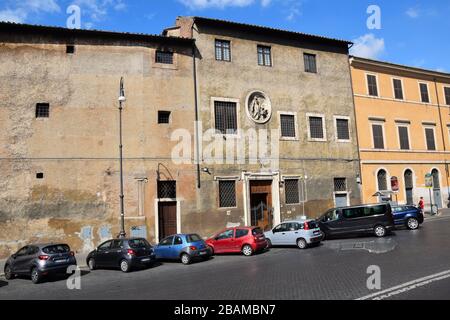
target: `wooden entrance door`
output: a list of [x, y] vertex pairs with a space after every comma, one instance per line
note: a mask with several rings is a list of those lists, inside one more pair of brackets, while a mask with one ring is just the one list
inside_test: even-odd
[[160, 240], [166, 237], [177, 233], [177, 202], [159, 202], [158, 204], [159, 240]]
[[259, 226], [262, 230], [266, 231], [272, 228], [273, 224], [272, 192], [272, 181], [261, 181], [258, 180], [254, 181], [250, 181], [250, 202], [251, 226]]

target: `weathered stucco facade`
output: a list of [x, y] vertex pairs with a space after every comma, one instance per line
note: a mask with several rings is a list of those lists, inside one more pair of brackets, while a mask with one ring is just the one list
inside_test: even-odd
[[[352, 93], [346, 42], [205, 19], [179, 18], [175, 28], [167, 29], [164, 36], [153, 36], [6, 24], [0, 24], [0, 109], [0, 123], [2, 130], [0, 137], [0, 259], [27, 242], [65, 241], [78, 251], [87, 251], [105, 239], [116, 236], [119, 232], [118, 89], [120, 77], [124, 77], [127, 100], [123, 111], [124, 167], [126, 231], [128, 235], [144, 235], [154, 242], [169, 230], [198, 233], [206, 237], [228, 225], [252, 223], [252, 209], [257, 195], [265, 194], [264, 201], [271, 213], [269, 224], [303, 215], [314, 217], [335, 204], [335, 194], [344, 195], [348, 203], [360, 203], [360, 193], [357, 182], [359, 166]], [[214, 127], [214, 101], [223, 99], [236, 103], [239, 130], [257, 129], [280, 130], [280, 113], [295, 115], [295, 137], [291, 139], [276, 138], [279, 149], [278, 166], [251, 164], [249, 158], [243, 163], [216, 164], [205, 161], [196, 166], [196, 127], [199, 141], [204, 131]], [[265, 124], [257, 124], [246, 114], [247, 96], [254, 91], [262, 91], [270, 100], [273, 114]], [[192, 150], [181, 163], [173, 162], [172, 152], [181, 141], [171, 138], [176, 129], [184, 129], [191, 137], [188, 144]], [[235, 207], [220, 208], [219, 181], [235, 181]], [[308, 114], [321, 115], [325, 129], [325, 139], [314, 141], [308, 138]], [[232, 62], [216, 61], [214, 45], [217, 38], [231, 41]], [[296, 204], [286, 204], [285, 179], [298, 179], [302, 194]], [[273, 65], [269, 67], [257, 65], [257, 47], [260, 43], [271, 47]], [[336, 137], [335, 116], [349, 119], [349, 140], [340, 142]], [[303, 52], [314, 54], [317, 59], [317, 73], [304, 73]], [[166, 197], [158, 193], [158, 181], [176, 181], [175, 194]], [[156, 63], [156, 50], [173, 53], [173, 63]], [[35, 117], [38, 103], [49, 103], [49, 117]], [[158, 111], [170, 111], [169, 123], [158, 123]], [[345, 189], [334, 190], [334, 178], [345, 179]], [[66, 53], [67, 45], [75, 45], [75, 53]], [[196, 111], [203, 130], [195, 125]], [[219, 135], [224, 142], [237, 137]]]

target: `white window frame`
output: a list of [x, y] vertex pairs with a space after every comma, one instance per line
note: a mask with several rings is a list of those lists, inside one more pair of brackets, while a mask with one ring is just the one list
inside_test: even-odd
[[[334, 125], [336, 141], [339, 142], [346, 143], [350, 143], [352, 140], [351, 120], [352, 119], [348, 116], [343, 116], [335, 115], [334, 117], [333, 115], [334, 121]], [[346, 120], [348, 121], [349, 139], [339, 139], [338, 135], [337, 124], [337, 120]]]
[[[410, 131], [410, 124], [408, 123], [396, 122], [397, 135], [398, 141], [399, 150], [404, 151], [408, 151], [412, 150], [411, 140]], [[402, 149], [401, 146], [401, 142], [399, 128], [401, 127], [405, 127], [407, 128], [409, 149]]]
[[[404, 82], [402, 78], [396, 77], [391, 77], [391, 83], [392, 87], [393, 99], [397, 101], [406, 101], [405, 91], [404, 88]], [[395, 93], [394, 79], [395, 80], [399, 80], [401, 82], [402, 92], [403, 99], [400, 99], [396, 98]]]
[[[298, 141], [299, 139], [298, 127], [298, 123], [297, 112], [281, 111], [277, 112], [278, 115], [279, 125], [280, 140], [289, 141]], [[281, 116], [283, 115], [287, 115], [294, 116], [295, 128], [295, 137], [286, 137], [282, 136], [281, 125]]]
[[[367, 96], [376, 98], [377, 97], [381, 97], [379, 83], [378, 74], [374, 73], [365, 73], [366, 91]], [[370, 95], [369, 90], [368, 77], [369, 75], [374, 76], [375, 76], [376, 80], [377, 90], [377, 96]]]
[[[389, 171], [384, 167], [379, 167], [375, 172], [375, 173], [376, 191], [379, 192], [387, 191], [391, 191], [391, 185], [390, 180], [391, 182], [391, 177]], [[378, 173], [382, 170], [384, 170], [386, 173], [386, 182], [387, 190], [380, 190], [378, 180]]]
[[[436, 151], [438, 151], [438, 144], [436, 138], [436, 125], [431, 125], [423, 124], [423, 130], [425, 146], [425, 150], [433, 152]], [[433, 131], [434, 145], [435, 143], [435, 150], [431, 150], [428, 148], [428, 144], [426, 134], [426, 129], [432, 129]]]
[[[307, 129], [308, 141], [315, 142], [326, 142], [327, 140], [326, 120], [326, 118], [324, 114], [312, 113], [306, 113], [307, 127]], [[311, 135], [310, 121], [310, 117], [317, 117], [322, 118], [323, 130], [323, 137], [325, 138], [312, 138]]]
[[[306, 182], [304, 178], [301, 178], [303, 177], [299, 175], [295, 175], [289, 176], [291, 175], [285, 175], [287, 176], [282, 176], [282, 180], [284, 184], [284, 202], [286, 206], [297, 205], [299, 205], [307, 202]], [[286, 186], [285, 181], [288, 180], [298, 180], [299, 190], [299, 202], [297, 203], [287, 203], [286, 200]]]
[[219, 133], [215, 132], [213, 136], [215, 137], [220, 136], [227, 138], [238, 138], [239, 136], [240, 122], [240, 100], [235, 98], [215, 97], [211, 97], [210, 103], [211, 115], [211, 129], [216, 129], [215, 126], [215, 103], [216, 101], [221, 102], [229, 102], [236, 103], [236, 110], [237, 130], [234, 134], [224, 133]]
[[[429, 82], [419, 81], [418, 82], [419, 95], [420, 103], [425, 104], [432, 104], [432, 98], [430, 94], [429, 86]], [[428, 98], [429, 98], [429, 102], [426, 102], [422, 101], [422, 94], [420, 86], [421, 84], [425, 84], [427, 88]]]
[[[372, 148], [374, 150], [387, 150], [386, 140], [385, 127], [385, 121], [369, 120], [370, 125], [370, 129]], [[383, 138], [383, 142], [384, 148], [382, 149], [375, 148], [375, 144], [373, 132], [373, 125], [380, 125], [382, 126]]]

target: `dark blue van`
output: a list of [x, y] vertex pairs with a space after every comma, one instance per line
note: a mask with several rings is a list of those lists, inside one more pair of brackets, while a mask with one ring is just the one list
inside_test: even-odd
[[392, 207], [392, 211], [394, 218], [395, 226], [400, 227], [404, 226], [409, 229], [414, 230], [418, 229], [420, 225], [424, 222], [424, 216], [421, 210], [415, 206], [409, 205], [403, 206], [396, 206]]

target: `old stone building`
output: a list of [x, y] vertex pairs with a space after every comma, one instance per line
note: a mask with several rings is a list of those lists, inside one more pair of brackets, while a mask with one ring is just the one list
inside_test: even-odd
[[348, 54], [348, 42], [299, 33], [204, 18], [179, 17], [175, 26], [165, 30], [161, 36], [66, 29], [4, 23], [0, 23], [1, 133], [0, 164], [2, 172], [0, 195], [0, 256], [5, 256], [27, 241], [66, 241], [77, 251], [85, 251], [107, 238], [116, 236], [119, 230], [118, 93], [119, 80], [123, 75], [127, 100], [123, 112], [125, 210], [127, 235], [143, 235], [153, 242], [173, 232], [196, 232], [205, 237], [229, 225], [257, 225], [267, 228], [285, 219], [306, 215], [314, 218], [328, 208], [337, 205], [359, 203], [359, 162]]

